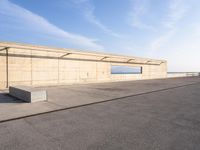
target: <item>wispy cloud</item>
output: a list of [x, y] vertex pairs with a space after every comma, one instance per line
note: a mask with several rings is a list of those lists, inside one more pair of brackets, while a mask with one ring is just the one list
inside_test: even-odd
[[155, 30], [151, 25], [147, 24], [144, 22], [143, 22], [141, 18], [148, 13], [149, 1], [150, 0], [130, 0], [132, 8], [129, 13], [128, 16], [128, 21], [130, 25], [136, 28], [140, 29], [151, 30]]
[[80, 9], [86, 20], [92, 24], [93, 24], [103, 31], [107, 34], [108, 34], [115, 37], [121, 37], [121, 35], [113, 31], [108, 27], [101, 22], [95, 15], [94, 10], [95, 12], [95, 6], [89, 1], [91, 0], [71, 0], [72, 3], [76, 5], [76, 7], [78, 7]]
[[188, 8], [186, 6], [184, 0], [170, 0], [168, 11], [168, 13], [164, 19], [162, 23], [162, 24], [164, 28], [165, 33], [162, 34], [158, 37], [152, 41], [151, 45], [151, 49], [154, 51], [158, 50], [159, 49], [172, 38], [175, 34], [177, 30], [177, 24], [184, 16], [187, 11]]
[[196, 35], [199, 39], [200, 37], [200, 25], [199, 27], [200, 23], [200, 22], [195, 25], [194, 26], [194, 35]]
[[36, 31], [40, 33], [41, 34], [47, 35], [52, 37], [52, 38], [65, 40], [70, 43], [81, 46], [84, 48], [90, 49], [94, 49], [98, 50], [103, 49], [103, 46], [97, 44], [97, 40], [96, 39], [92, 39], [84, 36], [68, 32], [62, 29], [51, 23], [46, 19], [26, 9], [11, 2], [7, 0], [0, 0], [0, 15], [1, 19], [4, 18], [4, 21], [0, 23], [2, 24], [6, 24], [5, 20], [12, 20], [13, 24], [10, 24], [10, 26], [18, 27], [21, 28], [25, 28], [31, 31]]
[[150, 46], [153, 52], [154, 52], [159, 49], [166, 43], [170, 40], [171, 36], [172, 38], [176, 31], [175, 29], [174, 29], [172, 30], [171, 30], [167, 32], [166, 33], [161, 35], [152, 41], [150, 45], [152, 46]]
[[176, 24], [184, 15], [187, 10], [187, 6], [186, 6], [184, 1], [186, 0], [171, 0], [169, 6], [169, 10], [167, 11], [169, 11], [167, 16], [163, 22], [163, 25], [167, 28], [173, 29], [176, 25]]

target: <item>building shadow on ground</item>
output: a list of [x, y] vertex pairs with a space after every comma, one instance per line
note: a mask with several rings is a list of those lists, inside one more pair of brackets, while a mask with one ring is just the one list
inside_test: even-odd
[[0, 104], [3, 103], [21, 103], [23, 102], [18, 99], [11, 96], [7, 93], [0, 93]]

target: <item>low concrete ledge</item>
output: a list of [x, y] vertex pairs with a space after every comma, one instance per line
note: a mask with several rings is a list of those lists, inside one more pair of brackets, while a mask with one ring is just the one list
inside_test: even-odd
[[9, 89], [9, 94], [12, 96], [22, 100], [30, 103], [35, 102], [43, 101], [47, 100], [47, 92], [45, 90], [37, 89], [32, 87], [26, 86], [10, 86]]

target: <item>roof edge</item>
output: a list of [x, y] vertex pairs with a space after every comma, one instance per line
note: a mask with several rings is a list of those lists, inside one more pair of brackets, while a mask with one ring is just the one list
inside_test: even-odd
[[82, 50], [63, 48], [48, 46], [39, 45], [23, 43], [14, 42], [0, 41], [0, 47], [12, 47], [25, 48], [29, 49], [27, 48], [38, 50], [49, 50], [53, 52], [68, 52], [87, 54], [103, 56], [107, 56], [110, 57], [108, 56], [112, 57], [111, 56], [123, 58], [128, 58], [132, 59], [130, 58], [142, 59], [152, 61], [150, 60], [154, 61], [158, 61], [167, 62], [166, 60], [160, 59], [155, 59], [142, 57], [130, 56], [123, 55], [110, 53], [98, 52], [94, 51]]

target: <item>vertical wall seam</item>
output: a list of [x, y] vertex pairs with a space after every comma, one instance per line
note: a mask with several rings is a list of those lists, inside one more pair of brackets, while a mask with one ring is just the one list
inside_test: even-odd
[[31, 51], [31, 85], [33, 85], [33, 69], [32, 64], [33, 66], [32, 61], [32, 49]]
[[96, 81], [98, 81], [98, 72], [97, 68], [98, 66], [96, 61]]
[[9, 76], [9, 71], [8, 68], [9, 70], [8, 65], [8, 56], [9, 58], [8, 53], [8, 48], [6, 48], [6, 88], [10, 87], [9, 86], [9, 78], [8, 80]]
[[60, 67], [59, 69], [60, 65], [60, 62], [59, 64], [60, 58], [58, 56], [58, 70], [57, 68], [58, 74], [58, 80], [57, 82], [59, 85], [60, 81]]

